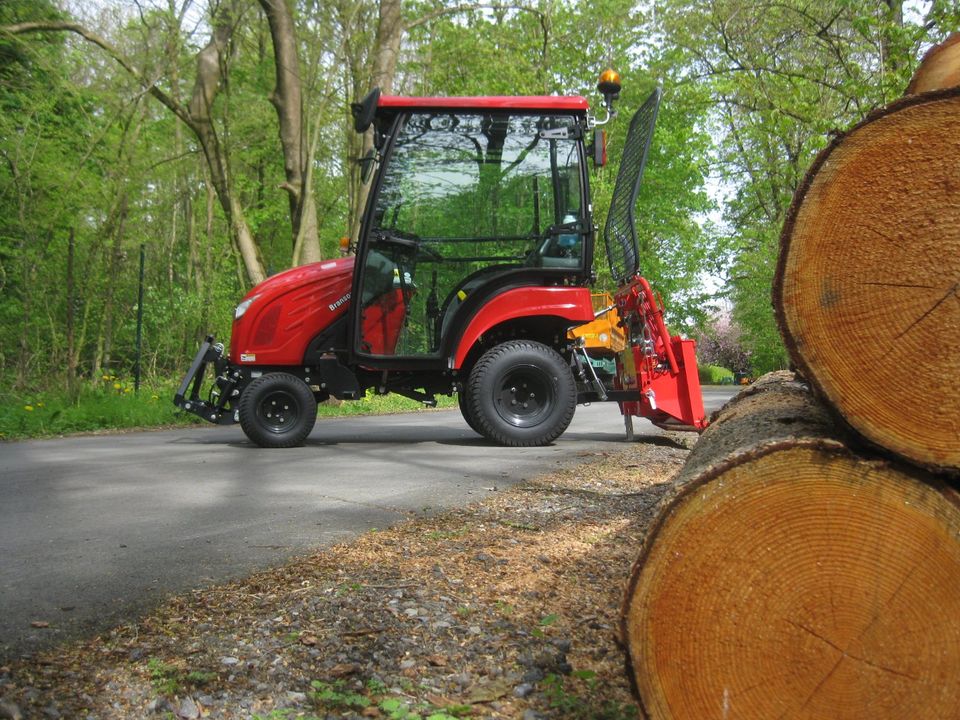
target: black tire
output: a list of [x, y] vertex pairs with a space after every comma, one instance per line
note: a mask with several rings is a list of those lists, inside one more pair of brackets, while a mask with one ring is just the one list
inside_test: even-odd
[[284, 448], [300, 445], [309, 434], [316, 422], [317, 404], [313, 393], [304, 381], [288, 373], [277, 372], [263, 375], [249, 383], [240, 396], [238, 408], [241, 427], [250, 440], [261, 447], [274, 448]]
[[539, 342], [515, 340], [502, 343], [487, 351], [476, 364], [469, 377], [467, 399], [479, 432], [493, 442], [510, 447], [542, 446], [550, 443], [564, 432], [573, 418], [577, 400], [576, 383], [568, 363], [553, 349]]
[[459, 408], [464, 419], [471, 429], [478, 434], [483, 435], [483, 433], [479, 427], [475, 418], [472, 413], [471, 406], [468, 397], [468, 391], [465, 386], [457, 393]]

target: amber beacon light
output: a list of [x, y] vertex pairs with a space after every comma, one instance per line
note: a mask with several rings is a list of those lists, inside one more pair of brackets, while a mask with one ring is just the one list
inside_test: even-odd
[[614, 96], [618, 95], [621, 89], [621, 77], [619, 73], [609, 67], [601, 73], [597, 88], [605, 96]]
[[613, 118], [616, 114], [613, 108], [614, 101], [618, 99], [621, 88], [621, 77], [619, 73], [609, 67], [601, 73], [597, 87], [598, 91], [603, 95], [603, 104], [607, 112], [608, 116], [606, 120], [597, 122], [597, 124], [603, 124]]

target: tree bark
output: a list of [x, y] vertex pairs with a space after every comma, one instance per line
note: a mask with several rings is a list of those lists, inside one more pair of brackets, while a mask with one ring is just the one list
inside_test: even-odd
[[115, 166], [118, 170], [110, 174], [114, 199], [104, 223], [99, 229], [99, 236], [105, 241], [109, 241], [107, 275], [103, 295], [103, 310], [92, 365], [92, 377], [95, 383], [100, 382], [102, 369], [112, 370], [112, 349], [115, 327], [116, 291], [121, 282], [123, 247], [129, 210], [129, 202], [127, 190], [127, 177], [121, 173], [133, 163], [135, 150], [147, 111], [145, 104], [138, 103], [123, 123]]
[[960, 85], [960, 33], [954, 33], [943, 42], [930, 49], [924, 56], [907, 89], [907, 94], [915, 94], [953, 87]]
[[882, 0], [886, 10], [881, 27], [881, 35], [880, 39], [882, 59], [885, 68], [895, 73], [902, 67], [906, 58], [897, 41], [897, 35], [903, 30], [903, 0]]
[[223, 70], [226, 64], [227, 49], [232, 31], [232, 19], [226, 10], [221, 10], [216, 19], [211, 38], [207, 45], [198, 53], [196, 78], [189, 105], [188, 123], [201, 145], [221, 207], [228, 221], [233, 237], [251, 283], [258, 284], [266, 277], [260, 252], [246, 218], [234, 186], [227, 155], [221, 143], [212, 119], [211, 110], [223, 80]]
[[79, 391], [77, 380], [78, 355], [75, 334], [76, 286], [75, 279], [75, 233], [72, 227], [69, 232], [67, 256], [66, 277], [66, 341], [67, 345], [66, 372], [67, 393], [71, 403], [76, 401]]
[[850, 438], [842, 439], [829, 410], [790, 373], [768, 375], [724, 408], [701, 437], [679, 477], [679, 488], [659, 513], [631, 575], [623, 607], [621, 631], [628, 655], [628, 670], [646, 717], [655, 719], [774, 718], [841, 720], [955, 717], [960, 703], [960, 492], [933, 474], [865, 454]]
[[123, 243], [128, 213], [128, 202], [125, 184], [121, 185], [118, 191], [116, 203], [105, 225], [105, 235], [111, 240], [106, 287], [104, 293], [103, 311], [92, 371], [95, 382], [99, 382], [101, 370], [112, 370], [112, 349], [115, 325], [116, 289], [120, 279], [123, 257]]
[[774, 303], [779, 325], [794, 364], [851, 427], [872, 443], [930, 469], [956, 472], [960, 467], [960, 396], [954, 384], [960, 375], [960, 179], [956, 168], [960, 150], [960, 88], [906, 98], [884, 109], [834, 141], [819, 155], [798, 191], [784, 227], [774, 289]]
[[308, 168], [309, 155], [307, 145], [304, 101], [303, 103], [300, 63], [293, 17], [286, 0], [258, 0], [268, 19], [274, 51], [276, 74], [276, 84], [270, 100], [277, 112], [281, 145], [284, 156], [285, 183], [282, 187], [288, 194], [293, 246], [300, 249], [294, 256], [294, 264], [318, 261], [321, 257], [317, 227], [316, 208]]
[[[371, 77], [372, 87], [379, 87], [383, 94], [392, 94], [403, 34], [406, 30], [403, 20], [400, 0], [379, 0], [379, 19], [373, 53], [374, 62]], [[352, 198], [350, 238], [357, 242], [363, 213], [370, 190], [370, 181], [357, 183], [356, 191]], [[361, 158], [373, 148], [372, 130], [364, 134], [360, 154]]]

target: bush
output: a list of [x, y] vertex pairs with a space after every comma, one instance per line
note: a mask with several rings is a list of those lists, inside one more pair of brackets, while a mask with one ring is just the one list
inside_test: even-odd
[[712, 319], [697, 337], [697, 354], [700, 362], [722, 368], [728, 368], [735, 373], [749, 373], [752, 365], [751, 353], [746, 349], [743, 343], [743, 334], [739, 326], [727, 316], [722, 315]]
[[707, 364], [699, 366], [699, 377], [701, 384], [708, 385], [734, 384], [734, 373], [730, 370], [720, 366]]

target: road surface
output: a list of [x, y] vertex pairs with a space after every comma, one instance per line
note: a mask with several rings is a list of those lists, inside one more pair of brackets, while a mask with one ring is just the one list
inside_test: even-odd
[[[584, 462], [583, 454], [624, 443], [623, 422], [614, 404], [580, 406], [568, 431], [550, 447], [511, 449], [492, 446], [468, 429], [456, 410], [372, 417], [320, 419], [304, 447], [281, 450], [262, 449], [249, 444], [239, 427], [205, 427], [0, 444], [0, 662], [61, 641], [106, 629], [135, 616], [170, 594], [236, 578], [322, 546], [346, 540], [372, 528], [388, 526], [415, 514], [461, 505], [561, 465]], [[703, 397], [709, 414], [734, 393], [732, 388], [706, 388]], [[637, 442], [661, 433], [646, 421], [635, 421]]]

